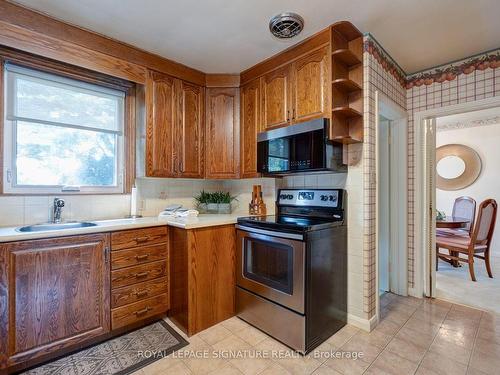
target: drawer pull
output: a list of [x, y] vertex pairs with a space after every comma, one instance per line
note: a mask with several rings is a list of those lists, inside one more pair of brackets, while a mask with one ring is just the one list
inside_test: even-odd
[[149, 272], [150, 271], [146, 271], [144, 272], [136, 273], [135, 276], [137, 278], [143, 278], [148, 276]]
[[136, 297], [140, 298], [144, 297], [148, 295], [148, 291], [146, 290], [141, 290], [143, 291], [139, 291], [135, 292]]
[[148, 313], [148, 312], [153, 309], [149, 307], [147, 307], [141, 310], [136, 311], [135, 314], [137, 316], [141, 316]]
[[146, 254], [142, 255], [138, 255], [135, 257], [137, 261], [141, 261], [146, 260], [149, 258], [149, 254]]
[[143, 243], [148, 241], [149, 240], [149, 236], [144, 236], [142, 237], [136, 237], [135, 240], [137, 243]]

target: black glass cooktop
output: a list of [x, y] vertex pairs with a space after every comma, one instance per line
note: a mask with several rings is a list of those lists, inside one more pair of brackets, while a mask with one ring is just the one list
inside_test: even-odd
[[238, 224], [272, 230], [288, 230], [296, 232], [301, 232], [322, 229], [331, 226], [340, 225], [341, 221], [335, 218], [300, 217], [296, 216], [276, 215], [269, 215], [271, 216], [249, 217], [238, 218]]

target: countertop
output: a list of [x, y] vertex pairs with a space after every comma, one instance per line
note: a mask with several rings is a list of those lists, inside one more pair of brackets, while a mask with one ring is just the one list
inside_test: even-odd
[[133, 219], [118, 219], [114, 220], [92, 221], [98, 226], [72, 229], [56, 230], [33, 232], [28, 233], [16, 231], [16, 227], [6, 227], [0, 228], [0, 243], [6, 242], [57, 237], [85, 234], [115, 231], [165, 225], [186, 229], [190, 229], [231, 224], [235, 224], [238, 217], [250, 216], [241, 212], [240, 214], [202, 214], [194, 218], [152, 217], [148, 217]]

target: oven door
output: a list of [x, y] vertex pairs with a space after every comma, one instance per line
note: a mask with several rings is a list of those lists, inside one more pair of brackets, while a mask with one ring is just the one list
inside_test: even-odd
[[237, 230], [237, 285], [245, 289], [302, 314], [304, 313], [305, 248], [305, 242], [298, 240], [275, 237], [271, 235], [254, 233], [250, 231]]

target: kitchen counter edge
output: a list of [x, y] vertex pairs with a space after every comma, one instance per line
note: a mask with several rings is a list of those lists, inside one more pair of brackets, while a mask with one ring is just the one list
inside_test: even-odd
[[250, 216], [243, 214], [212, 215], [208, 214], [204, 214], [194, 218], [152, 217], [148, 217], [133, 219], [120, 219], [91, 221], [99, 225], [92, 227], [48, 231], [32, 232], [20, 232], [15, 229], [20, 227], [6, 227], [0, 228], [0, 243], [37, 239], [72, 236], [77, 235], [118, 231], [123, 230], [142, 228], [157, 226], [170, 226], [187, 229], [201, 228], [215, 226], [236, 224], [238, 217]]

